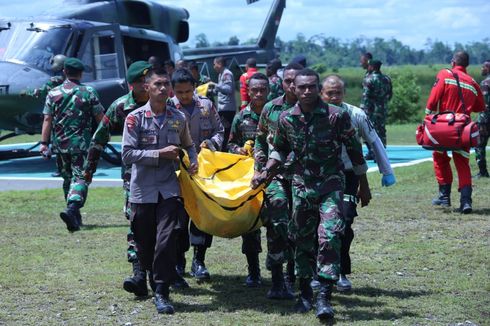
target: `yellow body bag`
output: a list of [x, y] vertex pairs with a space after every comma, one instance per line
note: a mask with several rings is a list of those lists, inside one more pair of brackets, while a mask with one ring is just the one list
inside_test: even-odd
[[215, 152], [203, 148], [198, 157], [198, 163], [199, 169], [196, 175], [190, 176], [185, 168], [189, 164], [188, 157], [184, 158], [179, 176], [180, 185], [186, 211], [197, 227], [204, 232], [217, 236], [228, 238], [232, 238], [260, 228], [262, 224], [259, 215], [263, 201], [263, 186], [256, 189], [250, 189], [250, 182], [254, 173], [254, 161], [251, 157], [215, 151]]

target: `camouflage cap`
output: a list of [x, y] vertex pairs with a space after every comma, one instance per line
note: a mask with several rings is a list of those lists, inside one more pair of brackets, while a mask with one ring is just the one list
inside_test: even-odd
[[128, 83], [132, 83], [136, 81], [139, 78], [146, 75], [150, 68], [153, 66], [146, 61], [136, 61], [130, 65], [127, 71], [127, 79]]
[[84, 71], [85, 69], [83, 64], [79, 59], [71, 57], [67, 58], [66, 58], [64, 62], [64, 68], [66, 68], [79, 71]]

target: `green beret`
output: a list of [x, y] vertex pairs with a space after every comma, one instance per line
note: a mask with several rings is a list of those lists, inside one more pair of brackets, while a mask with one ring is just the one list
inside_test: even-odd
[[132, 83], [134, 82], [141, 77], [146, 75], [148, 71], [152, 66], [151, 64], [150, 64], [146, 61], [136, 61], [130, 65], [127, 71], [127, 79], [128, 83]]
[[376, 60], [372, 59], [370, 60], [369, 61], [369, 65], [376, 66], [381, 66], [382, 64], [383, 63], [379, 60]]
[[85, 69], [83, 64], [79, 59], [70, 57], [71, 58], [66, 58], [64, 62], [64, 68], [66, 68], [79, 71], [84, 71]]

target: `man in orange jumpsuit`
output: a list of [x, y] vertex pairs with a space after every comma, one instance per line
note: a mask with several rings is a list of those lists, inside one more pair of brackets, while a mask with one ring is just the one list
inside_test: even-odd
[[250, 101], [250, 97], [248, 93], [248, 85], [250, 77], [256, 73], [258, 71], [256, 67], [256, 59], [254, 58], [248, 58], [246, 62], [245, 68], [246, 72], [241, 75], [239, 80], [240, 82], [240, 97], [241, 99], [240, 110], [244, 109], [248, 105]]
[[[447, 111], [453, 111], [457, 113], [462, 113], [481, 112], [485, 108], [483, 95], [477, 82], [466, 72], [466, 68], [469, 64], [469, 56], [467, 52], [462, 51], [455, 53], [451, 61], [452, 69], [443, 69], [437, 74], [435, 83], [431, 91], [426, 108], [426, 114]], [[460, 193], [460, 212], [465, 214], [472, 213], [472, 198], [471, 200], [472, 188], [471, 173], [469, 163], [470, 147], [459, 150], [452, 151], [458, 177], [458, 190]], [[433, 205], [448, 207], [450, 206], [450, 196], [452, 180], [453, 178], [450, 163], [451, 158], [448, 156], [446, 151], [434, 151], [433, 156], [435, 176], [439, 185], [439, 196], [432, 201]], [[463, 101], [461, 101], [457, 81], [454, 74], [458, 75]]]

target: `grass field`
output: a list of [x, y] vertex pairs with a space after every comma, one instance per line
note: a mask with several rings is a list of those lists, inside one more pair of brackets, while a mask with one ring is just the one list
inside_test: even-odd
[[[246, 259], [240, 252], [241, 240], [215, 238], [206, 261], [212, 275], [211, 283], [198, 284], [188, 277], [191, 289], [171, 294], [177, 313], [172, 316], [157, 315], [151, 299], [137, 301], [122, 289], [122, 280], [130, 274], [130, 266], [125, 259], [127, 223], [122, 214], [122, 190], [117, 188], [93, 188], [82, 214], [86, 225], [80, 232], [69, 234], [57, 214], [63, 209], [62, 190], [0, 192], [0, 293], [0, 325], [147, 325], [152, 324], [177, 325], [318, 325], [313, 313], [299, 315], [291, 312], [292, 302], [266, 300], [265, 295], [270, 285], [270, 275], [264, 268], [264, 254], [261, 255], [262, 274], [265, 279], [264, 286], [257, 289], [247, 289], [242, 284], [246, 274]], [[490, 183], [488, 179], [474, 181], [474, 215], [461, 215], [450, 210], [432, 208], [430, 200], [436, 191], [431, 162], [415, 166], [395, 169], [398, 183], [390, 188], [381, 188], [379, 173], [368, 174], [374, 198], [368, 207], [360, 209], [354, 227], [356, 234], [352, 249], [354, 292], [349, 295], [334, 293], [333, 303], [336, 310], [336, 324], [342, 325], [490, 325], [489, 239], [490, 231], [488, 198]], [[397, 135], [412, 133], [414, 126], [390, 129]], [[453, 185], [453, 204], [457, 205], [459, 198]], [[186, 260], [192, 260], [190, 251]]]

